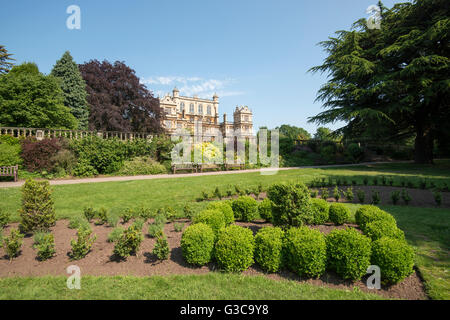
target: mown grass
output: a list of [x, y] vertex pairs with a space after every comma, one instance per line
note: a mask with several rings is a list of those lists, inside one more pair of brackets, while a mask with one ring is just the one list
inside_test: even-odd
[[[237, 185], [244, 187], [255, 186], [259, 184], [266, 186], [276, 182], [287, 181], [297, 181], [308, 182], [321, 177], [347, 177], [361, 184], [365, 176], [392, 177], [396, 186], [406, 179], [418, 185], [419, 181], [426, 179], [439, 185], [445, 182], [450, 185], [450, 161], [443, 161], [434, 166], [419, 166], [412, 164], [394, 164], [337, 168], [282, 170], [275, 175], [262, 175], [258, 173], [242, 173], [238, 174], [181, 178], [53, 186], [56, 211], [58, 218], [68, 218], [81, 215], [84, 206], [105, 207], [115, 214], [128, 207], [135, 208], [144, 206], [155, 209], [169, 205], [179, 210], [188, 202], [198, 209], [205, 206], [205, 202], [194, 202], [203, 189], [211, 193], [217, 185], [223, 189]], [[375, 295], [367, 295], [359, 292], [336, 290], [289, 282], [278, 282], [259, 277], [251, 278], [213, 273], [205, 276], [183, 276], [140, 278], [126, 277], [83, 277], [84, 285], [81, 291], [70, 291], [65, 288], [65, 277], [22, 278], [0, 279], [0, 299], [14, 298], [19, 299], [132, 299], [137, 298], [156, 299], [351, 299], [381, 298]], [[428, 295], [434, 299], [450, 299], [450, 277], [448, 273], [450, 266], [450, 211], [446, 209], [423, 208], [404, 206], [381, 206], [396, 217], [399, 226], [405, 233], [407, 241], [416, 249], [416, 265], [424, 279]], [[0, 189], [0, 208], [12, 212], [14, 220], [18, 220], [17, 210], [20, 206], [20, 188]], [[347, 203], [353, 214], [359, 205]], [[130, 289], [130, 293], [110, 287]]]
[[[185, 203], [191, 202], [195, 206], [203, 206], [194, 202], [200, 196], [202, 191], [206, 191], [211, 194], [217, 186], [223, 191], [236, 185], [243, 187], [253, 187], [260, 184], [266, 187], [276, 182], [287, 181], [299, 181], [307, 183], [315, 179], [323, 177], [347, 177], [361, 184], [365, 176], [390, 176], [398, 186], [404, 178], [416, 184], [421, 180], [426, 179], [430, 182], [432, 181], [437, 185], [442, 185], [445, 181], [450, 185], [450, 161], [445, 161], [433, 166], [424, 166], [422, 172], [418, 172], [417, 166], [413, 164], [404, 164], [376, 165], [352, 167], [316, 169], [299, 169], [280, 171], [274, 175], [263, 175], [258, 172], [226, 175], [219, 175], [188, 177], [173, 179], [162, 179], [93, 183], [53, 186], [56, 212], [58, 218], [69, 218], [75, 215], [81, 215], [84, 207], [91, 206], [95, 208], [104, 207], [115, 215], [127, 208], [137, 208], [144, 206], [154, 210], [166, 206], [171, 206], [180, 212]], [[20, 206], [20, 188], [0, 188], [0, 208], [10, 212], [13, 219], [17, 221], [18, 217], [17, 211]]]
[[72, 299], [76, 300], [83, 299], [107, 300], [111, 299], [188, 300], [266, 300], [359, 300], [386, 299], [375, 294], [362, 292], [357, 288], [350, 290], [342, 290], [310, 285], [289, 280], [273, 280], [263, 276], [247, 276], [212, 272], [205, 275], [186, 275], [139, 277], [123, 276], [103, 277], [82, 276], [80, 290], [66, 288], [67, 278], [60, 276], [4, 278], [0, 280], [0, 300], [13, 299]]
[[446, 209], [409, 207], [405, 206], [379, 206], [383, 209], [389, 212], [396, 218], [398, 226], [405, 232], [405, 236], [408, 243], [414, 247], [416, 254], [416, 259], [415, 263], [425, 282], [426, 290], [431, 299], [450, 299], [450, 210]]

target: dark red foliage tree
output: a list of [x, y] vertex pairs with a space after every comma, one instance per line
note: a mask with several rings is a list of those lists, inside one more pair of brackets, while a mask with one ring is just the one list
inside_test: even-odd
[[97, 60], [92, 60], [78, 66], [86, 84], [86, 88], [88, 95], [88, 103], [90, 107], [89, 129], [92, 130], [157, 133], [161, 132], [159, 99], [155, 98], [152, 93], [139, 80], [134, 71], [123, 62], [117, 61], [112, 64], [105, 60], [102, 63]]
[[24, 165], [27, 170], [31, 172], [45, 170], [50, 172], [53, 168], [53, 164], [51, 159], [62, 147], [63, 143], [60, 138], [46, 138], [38, 142], [35, 138], [27, 138], [21, 141], [22, 148], [21, 155], [22, 159], [23, 157]]

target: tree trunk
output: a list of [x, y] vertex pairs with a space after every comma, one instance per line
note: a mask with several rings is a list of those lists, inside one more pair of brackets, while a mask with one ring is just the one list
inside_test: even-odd
[[433, 164], [433, 138], [430, 130], [425, 130], [420, 126], [416, 128], [415, 149], [415, 162], [419, 164]]

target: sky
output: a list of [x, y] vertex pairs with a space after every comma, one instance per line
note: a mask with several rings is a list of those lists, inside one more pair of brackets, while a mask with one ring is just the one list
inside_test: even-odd
[[[327, 76], [307, 72], [312, 67], [321, 64], [326, 56], [318, 42], [326, 40], [338, 30], [349, 30], [353, 22], [361, 18], [369, 18], [366, 10], [370, 5], [377, 4], [377, 0], [149, 0], [108, 1], [100, 0], [45, 0], [41, 1], [15, 0], [2, 3], [0, 15], [1, 44], [13, 55], [16, 63], [35, 62], [43, 73], [49, 73], [55, 63], [67, 49], [78, 64], [93, 60], [123, 61], [134, 70], [143, 83], [157, 96], [163, 96], [176, 86], [182, 95], [211, 98], [216, 91], [219, 96], [219, 111], [221, 119], [224, 112], [230, 117], [237, 105], [247, 105], [252, 109], [255, 129], [261, 126], [272, 128], [285, 124], [302, 127], [313, 134], [319, 125], [308, 123], [308, 118], [317, 114], [323, 110], [320, 102], [315, 102], [317, 92], [327, 80]], [[66, 11], [71, 4], [80, 7], [80, 29], [69, 29], [65, 23], [71, 14]], [[404, 1], [385, 0], [383, 5], [390, 7], [396, 2]], [[325, 125], [333, 129], [341, 127], [342, 123]]]

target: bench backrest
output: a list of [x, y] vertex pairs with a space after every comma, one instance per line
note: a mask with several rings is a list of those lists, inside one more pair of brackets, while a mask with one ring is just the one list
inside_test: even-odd
[[0, 176], [14, 176], [16, 171], [18, 170], [18, 166], [3, 166], [1, 167], [0, 168]]

